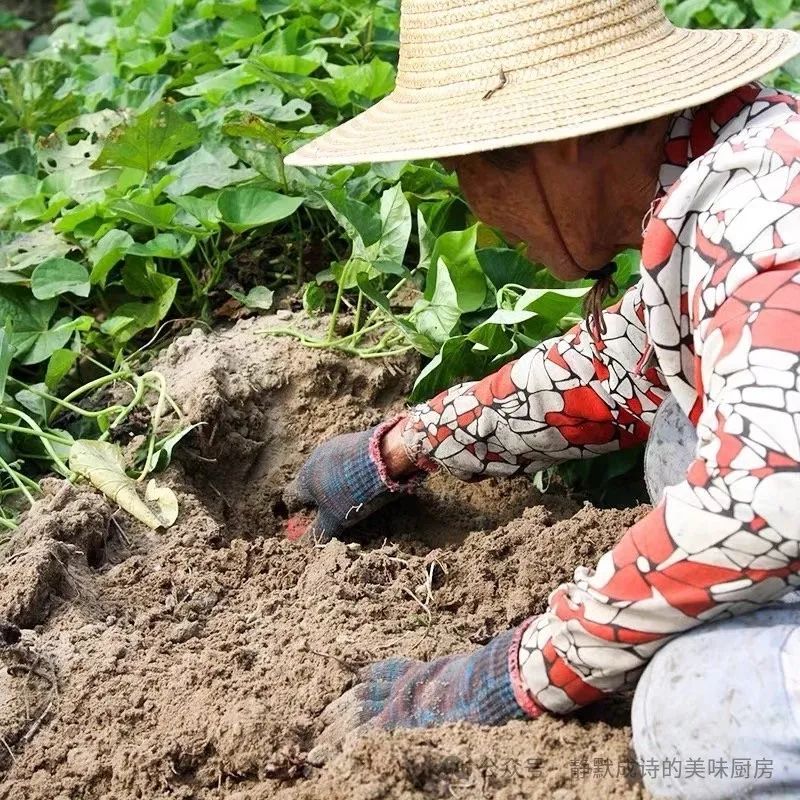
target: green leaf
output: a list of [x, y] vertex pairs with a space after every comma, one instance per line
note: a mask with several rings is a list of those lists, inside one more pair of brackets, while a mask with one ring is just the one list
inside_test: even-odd
[[217, 32], [217, 39], [218, 45], [226, 50], [234, 50], [241, 49], [251, 46], [265, 37], [265, 32], [260, 16], [256, 14], [240, 13], [235, 17], [226, 19]]
[[778, 20], [788, 14], [792, 6], [792, 0], [753, 0], [753, 7], [760, 18], [767, 20]]
[[217, 200], [222, 221], [233, 231], [240, 232], [278, 221], [291, 216], [303, 203], [303, 197], [291, 197], [253, 186], [224, 189]]
[[5, 10], [0, 10], [0, 30], [25, 30], [33, 26], [34, 23], [28, 20], [18, 17], [14, 14]]
[[104, 333], [114, 338], [118, 337], [130, 326], [137, 321], [133, 316], [121, 316], [117, 314], [105, 320], [100, 326], [100, 330]]
[[14, 207], [20, 202], [33, 195], [37, 194], [39, 182], [36, 177], [30, 175], [20, 174], [13, 174], [0, 177], [0, 206]]
[[192, 236], [177, 235], [172, 233], [160, 233], [146, 243], [133, 243], [128, 250], [128, 254], [152, 258], [179, 259], [188, 256], [196, 246], [196, 239]]
[[133, 27], [139, 36], [149, 39], [162, 39], [168, 35], [172, 29], [173, 10], [175, 5], [174, 0], [129, 0], [121, 9], [119, 24], [124, 28]]
[[446, 264], [442, 260], [435, 274], [435, 281], [430, 293], [430, 299], [424, 298], [417, 301], [412, 311], [412, 318], [414, 323], [419, 331], [437, 343], [443, 343], [452, 335], [461, 315], [456, 288], [451, 278], [451, 274]]
[[323, 310], [325, 306], [325, 291], [315, 281], [307, 282], [304, 288], [302, 301], [304, 310], [309, 314], [314, 314]]
[[77, 440], [72, 447], [69, 459], [69, 468], [89, 480], [94, 486], [111, 500], [150, 528], [170, 527], [177, 519], [179, 509], [176, 496], [170, 489], [156, 486], [155, 482], [151, 480], [148, 484], [143, 499], [138, 492], [138, 484], [127, 476], [121, 450], [111, 443], [86, 440]]
[[175, 205], [170, 203], [158, 205], [150, 205], [130, 200], [118, 200], [109, 204], [109, 209], [125, 219], [137, 223], [156, 228], [168, 228], [177, 209]]
[[483, 374], [487, 360], [484, 355], [474, 350], [473, 345], [466, 336], [457, 336], [446, 341], [441, 350], [425, 367], [416, 380], [409, 401], [420, 402], [436, 395], [444, 388], [455, 386], [464, 380]]
[[[219, 230], [220, 213], [217, 202], [219, 197], [214, 193], [202, 197], [186, 196], [175, 197], [175, 203], [189, 215], [199, 222], [206, 230], [211, 231]], [[175, 218], [176, 227], [181, 223], [180, 215]]]
[[48, 418], [48, 408], [46, 400], [42, 397], [41, 392], [46, 390], [46, 385], [42, 384], [36, 384], [27, 389], [22, 389], [14, 394], [14, 398], [20, 406], [30, 413], [33, 417], [43, 423]]
[[[179, 280], [171, 276], [160, 273], [155, 269], [151, 261], [135, 258], [130, 258], [126, 262], [122, 275], [124, 287], [133, 296], [153, 298], [157, 303], [158, 321], [164, 317], [169, 310], [174, 300]], [[121, 306], [117, 311], [124, 315]]]
[[62, 258], [52, 258], [44, 262], [35, 268], [31, 277], [31, 289], [34, 297], [40, 300], [44, 300], [56, 297], [68, 292], [83, 297], [88, 297], [91, 287], [88, 272], [84, 266], [68, 259]]
[[67, 233], [71, 233], [82, 224], [98, 215], [98, 202], [87, 202], [62, 213], [61, 217], [54, 224], [54, 229], [58, 232]]
[[582, 299], [589, 291], [589, 287], [582, 288], [548, 289], [529, 289], [521, 295], [515, 306], [516, 311], [532, 311], [549, 321], [557, 322], [576, 308]]
[[230, 148], [224, 147], [211, 151], [202, 145], [198, 150], [170, 167], [170, 174], [174, 179], [164, 192], [173, 199], [190, 193], [201, 187], [219, 189], [255, 178], [258, 174], [255, 169], [243, 168], [233, 168], [239, 159]]
[[467, 338], [476, 344], [473, 349], [477, 352], [484, 351], [492, 358], [492, 365], [499, 360], [504, 360], [513, 355], [518, 349], [518, 343], [509, 336], [501, 325], [491, 324], [487, 321], [470, 331]]
[[333, 80], [319, 80], [314, 83], [324, 95], [338, 107], [344, 106], [352, 99], [359, 103], [359, 97], [371, 102], [383, 97], [394, 88], [395, 71], [392, 65], [377, 58], [368, 63], [342, 66], [337, 64], [328, 63], [325, 68]]
[[146, 466], [149, 472], [160, 472], [167, 468], [171, 462], [174, 448], [193, 430], [205, 424], [206, 423], [200, 422], [191, 425], [187, 427], [178, 429], [166, 437], [157, 444], [150, 460]]
[[96, 168], [111, 166], [131, 167], [147, 173], [159, 162], [166, 161], [179, 151], [193, 146], [199, 142], [200, 136], [197, 126], [183, 117], [171, 105], [160, 102], [138, 116], [133, 123], [114, 128], [109, 135], [99, 156], [92, 166]]
[[227, 290], [229, 294], [249, 309], [260, 310], [268, 310], [272, 307], [274, 296], [273, 291], [264, 286], [254, 286], [248, 293], [244, 293], [233, 290]]
[[365, 204], [349, 196], [346, 188], [322, 193], [322, 198], [336, 220], [345, 230], [348, 236], [354, 243], [354, 253], [360, 250], [361, 252], [381, 239], [383, 224], [381, 217], [376, 211]]
[[12, 337], [12, 342], [15, 347], [15, 358], [23, 365], [37, 364], [48, 359], [55, 351], [65, 346], [77, 329], [84, 324], [82, 320], [74, 320], [68, 317], [63, 317], [50, 327], [33, 317], [30, 321], [23, 320], [21, 325], [15, 327]]
[[92, 267], [90, 278], [90, 283], [104, 285], [110, 270], [125, 256], [133, 242], [133, 238], [125, 231], [113, 228], [103, 235], [97, 243], [87, 252], [87, 257]]
[[5, 326], [0, 329], [0, 399], [4, 396], [6, 384], [13, 355], [13, 351], [11, 343], [11, 338], [8, 330]]
[[20, 278], [16, 273], [4, 278], [3, 274], [7, 271], [21, 272], [36, 266], [51, 257], [60, 257], [65, 255], [74, 247], [55, 231], [51, 225], [47, 224], [38, 227], [29, 233], [19, 235], [6, 244], [0, 246], [0, 283], [9, 281], [16, 281]]
[[305, 76], [310, 75], [319, 68], [324, 61], [317, 58], [312, 59], [290, 54], [278, 54], [264, 53], [252, 59], [250, 63], [262, 67], [271, 72], [301, 75]]
[[726, 0], [723, 2], [712, 2], [709, 7], [716, 17], [725, 27], [732, 28], [738, 27], [746, 20], [746, 15], [734, 0]]
[[379, 259], [398, 263], [402, 263], [407, 247], [412, 227], [410, 206], [399, 183], [382, 193], [380, 207], [380, 217], [381, 225]]
[[77, 100], [73, 92], [62, 92], [63, 87], [70, 78], [70, 65], [51, 58], [40, 57], [16, 61], [0, 71], [0, 129], [22, 129], [38, 135], [76, 114]]
[[520, 285], [526, 288], [533, 288], [536, 284], [536, 268], [524, 255], [516, 251], [503, 248], [487, 248], [476, 252], [480, 267], [496, 291], [508, 284]]
[[49, 391], [54, 391], [63, 379], [70, 371], [74, 365], [79, 355], [77, 351], [66, 349], [57, 349], [52, 354], [48, 362], [45, 377], [45, 383]]
[[449, 270], [449, 278], [455, 289], [457, 298], [455, 305], [463, 312], [475, 311], [481, 307], [486, 296], [487, 285], [485, 277], [475, 253], [477, 241], [478, 224], [463, 231], [453, 231], [445, 233], [438, 237], [432, 253], [430, 271], [434, 273], [429, 278], [425, 293], [426, 299], [433, 300], [432, 293], [436, 288], [428, 289], [433, 277], [433, 287], [438, 286], [438, 273], [443, 263]]
[[114, 337], [119, 343], [123, 344], [128, 341], [141, 331], [157, 326], [164, 316], [157, 302], [129, 302], [118, 306], [114, 316], [101, 325], [101, 331]]
[[192, 97], [201, 96], [214, 105], [222, 103], [236, 89], [259, 81], [259, 75], [248, 69], [248, 65], [244, 64], [237, 67], [211, 71], [202, 75], [192, 84], [179, 89], [181, 94]]

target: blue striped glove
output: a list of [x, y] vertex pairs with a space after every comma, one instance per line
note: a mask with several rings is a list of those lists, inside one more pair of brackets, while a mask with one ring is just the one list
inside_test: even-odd
[[423, 472], [402, 482], [393, 481], [388, 475], [380, 451], [380, 440], [399, 421], [398, 417], [365, 431], [341, 435], [316, 447], [295, 478], [284, 491], [284, 500], [292, 512], [303, 506], [316, 508], [316, 517], [307, 527], [304, 523], [299, 529], [293, 518], [287, 526], [289, 538], [298, 538], [306, 532], [321, 542], [336, 536], [404, 492], [411, 492], [420, 483]]
[[531, 708], [526, 714], [515, 697], [512, 669], [517, 657], [518, 645], [514, 638], [522, 631], [518, 628], [507, 631], [493, 639], [489, 644], [470, 654], [443, 657], [430, 662], [394, 658], [379, 662], [361, 671], [358, 684], [328, 706], [321, 717], [326, 726], [309, 756], [310, 764], [321, 763], [340, 748], [345, 737], [352, 732], [358, 734], [377, 729], [431, 727], [462, 721], [483, 725], [500, 725], [512, 719], [524, 719], [539, 710]]

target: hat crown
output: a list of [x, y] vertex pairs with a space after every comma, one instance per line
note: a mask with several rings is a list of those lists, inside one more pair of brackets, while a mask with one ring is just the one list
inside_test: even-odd
[[610, 51], [629, 50], [657, 42], [674, 30], [656, 0], [404, 0], [401, 6], [400, 47], [397, 87], [410, 89], [444, 87], [475, 81], [498, 86], [498, 80], [513, 80], [514, 72], [534, 70], [536, 78], [563, 71], [563, 58], [578, 64], [607, 57]]

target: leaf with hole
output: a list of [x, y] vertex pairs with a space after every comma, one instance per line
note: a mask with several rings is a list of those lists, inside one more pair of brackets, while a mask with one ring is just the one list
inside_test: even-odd
[[92, 165], [95, 169], [112, 166], [121, 167], [130, 167], [148, 173], [159, 163], [167, 160], [179, 151], [192, 147], [199, 142], [200, 136], [197, 126], [178, 113], [172, 106], [160, 101], [149, 109], [139, 114], [133, 122], [116, 127], [109, 134], [98, 157]]

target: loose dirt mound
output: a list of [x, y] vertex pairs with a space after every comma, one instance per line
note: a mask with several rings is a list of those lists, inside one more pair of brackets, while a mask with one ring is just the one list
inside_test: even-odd
[[161, 360], [176, 394], [192, 420], [208, 421], [164, 480], [178, 492], [183, 512], [176, 526], [158, 535], [143, 529], [92, 492], [54, 481], [14, 538], [0, 565], [0, 619], [23, 628], [19, 642], [13, 628], [0, 628], [0, 797], [36, 800], [166, 798], [246, 800], [264, 798], [552, 798], [643, 797], [639, 783], [623, 776], [629, 757], [628, 703], [618, 698], [571, 720], [547, 719], [493, 729], [453, 726], [439, 730], [386, 733], [347, 743], [343, 753], [319, 769], [304, 760], [319, 731], [318, 713], [351, 684], [354, 666], [392, 655], [427, 658], [470, 649], [543, 607], [548, 593], [580, 563], [592, 563], [642, 511], [598, 511], [571, 499], [538, 495], [526, 480], [468, 486], [437, 475], [416, 498], [403, 499], [363, 525], [354, 544], [334, 541], [321, 549], [285, 539], [281, 489], [317, 441], [337, 433], [369, 426], [401, 407], [414, 364], [367, 364], [300, 347], [290, 340], [258, 337], [262, 322], [241, 323], [228, 333], [193, 334], [174, 343]]

